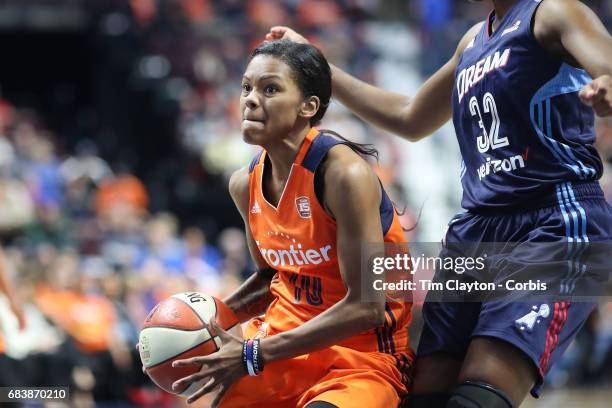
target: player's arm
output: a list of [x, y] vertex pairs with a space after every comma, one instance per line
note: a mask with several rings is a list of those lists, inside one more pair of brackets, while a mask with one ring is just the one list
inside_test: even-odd
[[580, 95], [584, 102], [592, 106], [599, 116], [612, 116], [612, 37], [594, 11], [578, 0], [547, 0], [542, 3], [537, 12], [534, 24], [534, 33], [536, 37], [548, 50], [582, 66], [595, 80], [581, 91]]
[[385, 317], [385, 295], [383, 291], [375, 292], [375, 302], [364, 302], [362, 287], [372, 287], [374, 275], [361, 269], [361, 252], [363, 243], [383, 244], [383, 237], [379, 209], [381, 197], [380, 184], [370, 167], [347, 147], [343, 146], [331, 149], [324, 167], [324, 195], [325, 205], [337, 220], [337, 253], [340, 271], [347, 292], [345, 297], [337, 303], [299, 327], [261, 340], [261, 348], [264, 363], [293, 357], [324, 348], [383, 324]]
[[20, 329], [24, 329], [26, 325], [24, 312], [22, 306], [17, 297], [8, 278], [8, 269], [6, 260], [1, 247], [0, 250], [0, 294], [4, 294], [6, 296], [9, 306], [16, 317], [18, 321]]
[[[451, 118], [452, 108], [451, 100], [454, 83], [454, 73], [462, 53], [469, 42], [474, 38], [481, 26], [480, 23], [469, 31], [460, 42], [452, 58], [430, 78], [425, 83], [413, 98], [381, 89], [360, 80], [332, 65], [333, 96], [362, 119], [374, 125], [396, 134], [410, 141], [417, 141], [431, 134], [443, 125]], [[265, 38], [269, 40], [285, 38], [298, 42], [308, 42], [305, 38], [288, 27], [273, 27]]]
[[244, 322], [263, 313], [273, 298], [270, 292], [270, 282], [275, 273], [267, 264], [259, 252], [250, 231], [248, 223], [249, 188], [249, 179], [248, 168], [244, 168], [235, 172], [230, 178], [229, 187], [230, 194], [245, 223], [246, 238], [249, 251], [258, 269], [240, 287], [224, 300], [224, 301], [236, 315], [240, 322]]

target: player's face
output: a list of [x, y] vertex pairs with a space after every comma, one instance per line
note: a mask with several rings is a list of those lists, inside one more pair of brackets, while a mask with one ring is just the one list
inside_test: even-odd
[[241, 128], [244, 140], [249, 144], [266, 145], [287, 136], [295, 126], [299, 115], [300, 107], [303, 102], [303, 97], [292, 76], [291, 69], [288, 65], [276, 58], [265, 55], [258, 55], [251, 60], [244, 74], [242, 81], [242, 91], [240, 99], [240, 109], [242, 116], [242, 123]]

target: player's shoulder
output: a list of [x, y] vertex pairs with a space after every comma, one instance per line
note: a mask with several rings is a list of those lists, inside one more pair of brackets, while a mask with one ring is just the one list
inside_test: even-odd
[[542, 0], [536, 12], [533, 17], [532, 28], [535, 37], [542, 46], [553, 54], [565, 59], [569, 58], [570, 62], [577, 64], [567, 53], [562, 42], [563, 35], [576, 29], [582, 30], [595, 28], [599, 21], [596, 14], [585, 4], [577, 0]]
[[487, 21], [483, 20], [475, 24], [465, 33], [463, 39], [462, 37], [462, 41], [469, 41], [475, 37], [482, 29], [486, 22]]
[[550, 29], [560, 29], [570, 21], [582, 15], [586, 12], [590, 11], [589, 7], [583, 3], [577, 0], [542, 0], [538, 6], [538, 9], [534, 17], [535, 23]]
[[459, 42], [457, 48], [457, 55], [463, 54], [463, 52], [468, 46], [472, 41], [474, 41], [479, 32], [481, 31], [486, 21], [481, 21], [470, 28], [463, 36]]
[[323, 164], [325, 167], [325, 174], [326, 178], [345, 179], [345, 180], [350, 179], [373, 175], [373, 171], [370, 165], [358, 154], [348, 146], [344, 144], [338, 144], [330, 149], [328, 153], [327, 158]]
[[541, 0], [538, 5], [538, 10], [543, 10], [547, 12], [559, 12], [565, 14], [569, 12], [573, 9], [577, 7], [587, 7], [585, 4], [578, 0]]
[[349, 192], [352, 194], [361, 194], [360, 191], [367, 193], [374, 189], [378, 188], [377, 178], [372, 168], [368, 162], [348, 146], [344, 144], [338, 144], [329, 150], [326, 160], [322, 164], [322, 169], [325, 182], [326, 195], [331, 194], [335, 195]]
[[243, 209], [248, 207], [249, 191], [249, 168], [250, 167], [246, 166], [233, 172], [230, 178], [229, 183], [229, 191], [232, 198], [238, 207], [241, 213]]
[[248, 166], [245, 166], [233, 172], [229, 180], [229, 187], [230, 193], [238, 193], [248, 191], [249, 177], [249, 170]]

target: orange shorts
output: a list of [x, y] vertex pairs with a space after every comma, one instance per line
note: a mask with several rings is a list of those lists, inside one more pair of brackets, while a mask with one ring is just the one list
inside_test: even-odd
[[356, 407], [381, 408], [397, 407], [401, 398], [408, 392], [406, 386], [409, 382], [413, 359], [412, 352], [393, 355], [377, 352], [368, 353], [338, 346], [333, 346], [326, 349], [291, 359], [274, 362], [267, 365], [259, 376], [253, 377], [245, 376], [231, 387], [221, 401], [219, 408], [247, 408], [251, 407], [282, 408], [301, 408], [314, 401], [328, 402], [342, 408]]

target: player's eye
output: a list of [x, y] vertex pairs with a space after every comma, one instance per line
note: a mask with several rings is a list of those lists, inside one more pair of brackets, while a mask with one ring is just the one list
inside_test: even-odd
[[242, 92], [244, 93], [248, 93], [252, 90], [252, 86], [251, 85], [247, 83], [243, 83], [242, 86]]
[[279, 87], [275, 85], [267, 85], [264, 89], [264, 91], [265, 93], [270, 95], [274, 94], [279, 91]]

